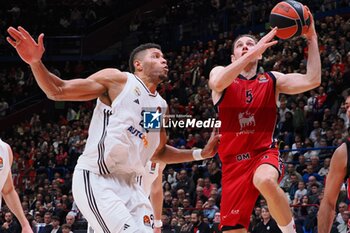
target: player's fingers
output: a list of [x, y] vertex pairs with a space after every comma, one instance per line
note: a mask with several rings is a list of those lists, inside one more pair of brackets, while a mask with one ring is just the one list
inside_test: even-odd
[[269, 33], [264, 36], [264, 39], [267, 41], [271, 41], [269, 40], [273, 39], [277, 32], [277, 27], [275, 27], [271, 29]]
[[40, 48], [44, 49], [44, 45], [43, 38], [44, 40], [44, 35], [45, 34], [41, 33], [38, 38], [38, 44]]
[[23, 27], [19, 26], [18, 29], [22, 34], [25, 38], [31, 38], [31, 36]]
[[217, 133], [217, 129], [214, 127], [211, 132], [211, 137], [214, 137]]
[[309, 8], [307, 5], [304, 5], [304, 6], [309, 13], [311, 13], [310, 9]]
[[313, 16], [309, 8], [307, 7], [309, 6], [304, 5], [304, 6], [308, 13], [310, 17], [310, 22], [312, 23], [314, 19], [313, 20]]
[[267, 48], [272, 46], [278, 43], [278, 42], [279, 41], [276, 40], [266, 43], [266, 46]]
[[16, 47], [16, 42], [12, 39], [10, 37], [6, 37], [6, 39], [15, 49]]
[[15, 28], [11, 27], [9, 27], [7, 31], [8, 31], [8, 32], [11, 36], [13, 38], [17, 41], [20, 41], [24, 39], [23, 35], [17, 30]]

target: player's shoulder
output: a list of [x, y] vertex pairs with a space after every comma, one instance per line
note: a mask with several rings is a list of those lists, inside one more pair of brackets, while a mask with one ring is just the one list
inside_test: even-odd
[[347, 151], [347, 147], [346, 143], [342, 143], [335, 151], [332, 157], [332, 161], [333, 163], [342, 164], [346, 165], [347, 161], [347, 155], [348, 155]]
[[347, 155], [347, 142], [346, 144], [345, 142], [341, 144], [335, 151], [335, 153], [345, 155]]
[[276, 71], [268, 71], [270, 72], [266, 72], [272, 74], [276, 79], [280, 78], [282, 76], [286, 74]]

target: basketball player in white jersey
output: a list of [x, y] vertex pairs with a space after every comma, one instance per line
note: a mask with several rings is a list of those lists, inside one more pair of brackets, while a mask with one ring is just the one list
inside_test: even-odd
[[1, 208], [1, 204], [2, 198], [4, 199], [6, 204], [10, 210], [14, 213], [18, 220], [22, 228], [22, 233], [33, 233], [33, 232], [27, 219], [26, 218], [22, 208], [20, 200], [16, 191], [15, 190], [13, 183], [11, 169], [13, 158], [12, 150], [8, 144], [4, 142], [0, 138], [0, 191], [1, 189], [0, 198], [0, 210]]
[[48, 71], [41, 60], [44, 51], [43, 40], [44, 35], [40, 34], [37, 44], [27, 31], [21, 27], [15, 28], [11, 27], [7, 30], [11, 37], [7, 37], [8, 42], [16, 49], [19, 55], [30, 67], [38, 84], [50, 99], [62, 101], [83, 101], [98, 98], [102, 102], [111, 107], [112, 113], [105, 113], [101, 121], [100, 129], [90, 127], [89, 134], [84, 152], [79, 159], [73, 177], [73, 194], [78, 207], [96, 232], [114, 233], [121, 232], [153, 232], [151, 215], [152, 211], [151, 204], [141, 188], [136, 182], [136, 177], [145, 173], [145, 167], [150, 158], [156, 162], [173, 163], [178, 163], [212, 157], [217, 151], [220, 135], [214, 133], [203, 150], [179, 150], [166, 144], [167, 138], [165, 130], [155, 131], [148, 131], [143, 128], [143, 120], [145, 109], [157, 109], [153, 116], [155, 119], [168, 108], [165, 101], [156, 91], [158, 84], [167, 79], [168, 67], [159, 46], [154, 44], [145, 44], [138, 47], [131, 53], [129, 64], [133, 73], [123, 72], [111, 68], [101, 70], [84, 79], [63, 80]]
[[[161, 233], [162, 222], [161, 219], [163, 203], [162, 173], [166, 165], [162, 162], [156, 163], [148, 161], [145, 167], [145, 173], [142, 175], [136, 177], [136, 181], [142, 188], [144, 192], [146, 197], [150, 199], [153, 211], [153, 215], [150, 215], [150, 219], [154, 218], [153, 223], [153, 227], [154, 233]], [[108, 118], [112, 111], [111, 107], [105, 104], [98, 99], [94, 110], [93, 116], [90, 123], [90, 128], [94, 130], [94, 134], [101, 135], [102, 133], [102, 127], [98, 127], [98, 125], [101, 125], [102, 119]], [[94, 233], [93, 228], [88, 223], [88, 233]]]

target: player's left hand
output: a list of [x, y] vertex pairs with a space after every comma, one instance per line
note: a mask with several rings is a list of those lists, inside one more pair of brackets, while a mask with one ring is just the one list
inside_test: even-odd
[[211, 158], [217, 153], [219, 144], [220, 144], [220, 139], [222, 135], [218, 133], [218, 129], [214, 128], [213, 133], [212, 131], [211, 136], [208, 141], [206, 145], [203, 149], [201, 153], [201, 156], [204, 158]]
[[161, 233], [161, 228], [159, 227], [154, 227], [153, 232], [156, 233]]
[[316, 32], [314, 23], [314, 19], [312, 14], [308, 7], [306, 5], [305, 7], [307, 10], [310, 17], [310, 27], [309, 25], [308, 30], [304, 35], [307, 39], [312, 39], [310, 38], [317, 35]]

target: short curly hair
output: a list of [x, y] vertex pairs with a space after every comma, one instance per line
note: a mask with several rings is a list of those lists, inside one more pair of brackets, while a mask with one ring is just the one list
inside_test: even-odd
[[142, 44], [137, 47], [131, 52], [129, 60], [129, 68], [130, 72], [134, 73], [135, 72], [135, 68], [133, 62], [134, 64], [135, 57], [141, 52], [148, 49], [155, 48], [161, 50], [161, 46], [159, 44], [151, 43], [145, 43], [147, 44]]

